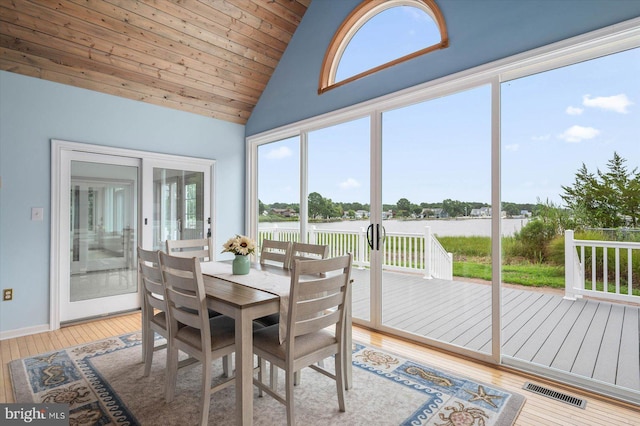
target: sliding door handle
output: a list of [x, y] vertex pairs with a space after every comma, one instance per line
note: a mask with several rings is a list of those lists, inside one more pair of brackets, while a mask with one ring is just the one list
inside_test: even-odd
[[374, 248], [373, 241], [373, 224], [370, 224], [367, 229], [367, 235], [366, 233], [367, 241], [367, 242], [371, 250], [375, 249]]

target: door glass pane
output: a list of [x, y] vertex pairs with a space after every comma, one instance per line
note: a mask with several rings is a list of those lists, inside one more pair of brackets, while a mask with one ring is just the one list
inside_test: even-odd
[[506, 287], [503, 292], [503, 350], [506, 361], [535, 368], [550, 367], [555, 375], [579, 376], [581, 384], [593, 381], [589, 386], [607, 385], [640, 391], [638, 320], [640, 313], [640, 214], [640, 159], [638, 103], [640, 99], [640, 49], [634, 49], [502, 83], [502, 192], [506, 221], [517, 218], [527, 225], [504, 241], [502, 275]]
[[210, 225], [204, 222], [209, 219], [204, 217], [204, 172], [168, 169], [164, 168], [153, 168], [153, 200], [154, 204], [153, 223], [153, 233], [154, 249], [165, 249], [167, 239], [194, 239], [206, 237], [210, 231]]
[[485, 353], [491, 352], [491, 193], [491, 141], [490, 90], [488, 86], [478, 88], [384, 113], [382, 120], [382, 179], [383, 225], [386, 230], [382, 279], [382, 322], [385, 326]]
[[330, 256], [339, 256], [351, 252], [354, 256], [352, 297], [353, 317], [367, 321], [371, 320], [370, 305], [370, 264], [369, 247], [366, 242], [366, 231], [369, 224], [370, 206], [370, 119], [367, 117], [308, 133], [308, 225], [307, 242], [330, 245]]
[[276, 142], [262, 145], [258, 147], [258, 246], [261, 247], [262, 239], [270, 239], [280, 241], [299, 241], [300, 223], [300, 155], [299, 138], [295, 137]]
[[71, 161], [70, 214], [70, 285], [70, 301], [73, 302], [128, 293], [137, 292], [137, 266], [135, 258], [135, 248], [137, 244], [137, 167], [114, 165], [77, 161]]

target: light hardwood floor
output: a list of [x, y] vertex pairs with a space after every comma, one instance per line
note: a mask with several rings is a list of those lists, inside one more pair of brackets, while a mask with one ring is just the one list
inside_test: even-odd
[[[597, 425], [640, 425], [640, 411], [639, 407], [608, 400], [593, 394], [508, 370], [496, 368], [451, 354], [354, 326], [353, 336], [356, 341], [373, 345], [400, 355], [485, 382], [526, 395], [526, 403], [515, 425], [530, 426], [559, 425], [567, 426], [572, 425], [580, 426]], [[0, 402], [14, 402], [8, 368], [8, 364], [11, 360], [135, 331], [140, 330], [140, 313], [134, 313], [125, 315], [93, 321], [66, 327], [55, 331], [0, 341], [0, 359], [2, 366], [0, 373]], [[586, 409], [577, 408], [522, 390], [522, 386], [527, 381], [548, 386], [556, 390], [588, 400]]]

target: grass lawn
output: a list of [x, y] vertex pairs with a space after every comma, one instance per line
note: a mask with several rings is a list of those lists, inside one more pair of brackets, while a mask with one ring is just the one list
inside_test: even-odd
[[[565, 288], [563, 267], [553, 266], [525, 264], [527, 265], [504, 265], [502, 271], [502, 282], [506, 283], [537, 287], [542, 287]], [[478, 278], [491, 281], [491, 267], [488, 263], [468, 262], [462, 262], [454, 261], [453, 268], [453, 276], [472, 278]]]

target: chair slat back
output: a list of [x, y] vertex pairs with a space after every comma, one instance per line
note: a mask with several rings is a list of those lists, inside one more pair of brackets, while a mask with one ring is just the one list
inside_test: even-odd
[[[332, 325], [336, 325], [336, 335], [340, 336], [342, 326], [345, 316], [345, 302], [350, 283], [352, 259], [352, 254], [328, 259], [312, 260], [295, 260], [291, 282], [289, 306], [289, 315], [287, 336], [299, 336], [321, 330]], [[304, 276], [315, 275], [313, 280], [304, 280]], [[289, 345], [296, 339], [287, 339]], [[318, 274], [321, 278], [314, 278]]]
[[165, 291], [159, 264], [159, 251], [146, 250], [138, 247], [138, 266], [144, 293], [143, 302], [146, 306], [147, 312], [152, 316], [152, 308], [167, 312], [165, 296]]
[[294, 242], [292, 245], [292, 262], [296, 260], [311, 260], [326, 259], [329, 255], [329, 245], [323, 245], [306, 243]]
[[175, 256], [160, 252], [159, 256], [163, 281], [166, 287], [166, 294], [169, 318], [171, 326], [170, 331], [173, 335], [177, 329], [177, 322], [199, 329], [202, 335], [209, 336], [209, 318], [206, 303], [206, 297], [199, 259], [194, 257], [188, 258]]
[[211, 238], [204, 238], [200, 239], [174, 240], [166, 240], [166, 252], [172, 256], [181, 257], [194, 257], [198, 258], [202, 261], [210, 261], [214, 260], [213, 247], [211, 243]]
[[292, 246], [291, 242], [264, 239], [266, 240], [262, 240], [260, 258], [260, 264], [273, 263], [273, 262], [281, 264], [284, 269], [289, 269], [292, 250]]

